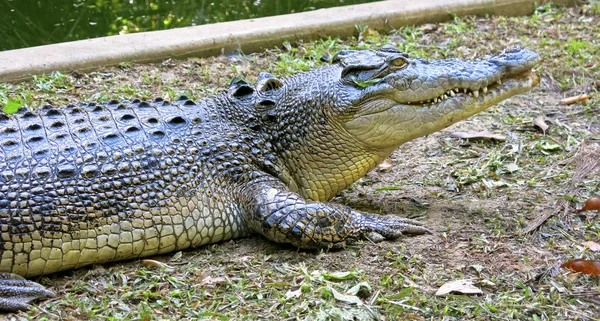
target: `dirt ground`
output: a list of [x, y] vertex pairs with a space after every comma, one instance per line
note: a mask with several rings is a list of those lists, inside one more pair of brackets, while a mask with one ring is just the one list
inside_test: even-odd
[[[136, 65], [127, 64], [90, 73], [55, 74], [19, 84], [1, 86], [0, 99], [19, 99], [29, 105], [74, 103], [99, 100], [164, 97], [171, 100], [183, 92], [196, 100], [225, 88], [232, 78], [240, 74], [253, 81], [261, 70], [282, 76], [322, 65], [320, 58], [344, 48], [369, 48], [391, 43], [415, 56], [474, 58], [515, 44], [540, 52], [544, 60], [537, 69], [543, 80], [532, 92], [504, 102], [480, 114], [437, 133], [404, 144], [390, 157], [391, 163], [368, 174], [333, 200], [364, 211], [405, 216], [423, 221], [435, 233], [379, 243], [365, 241], [338, 252], [299, 251], [291, 246], [275, 244], [256, 236], [152, 258], [165, 264], [137, 261], [113, 263], [41, 277], [36, 280], [58, 294], [57, 298], [39, 303], [31, 312], [5, 315], [6, 320], [24, 318], [62, 320], [107, 319], [161, 320], [166, 319], [235, 320], [600, 320], [600, 282], [598, 277], [571, 273], [559, 267], [561, 263], [578, 258], [599, 259], [598, 254], [580, 244], [585, 241], [600, 241], [600, 223], [594, 211], [574, 213], [589, 198], [600, 193], [600, 158], [600, 4], [594, 1], [577, 8], [542, 7], [530, 18], [463, 18], [449, 23], [401, 29], [387, 36], [362, 28], [357, 38], [349, 40], [330, 39], [313, 43], [295, 44], [248, 56], [234, 55], [204, 59], [170, 60], [158, 64]], [[483, 294], [435, 296], [437, 289], [448, 281], [470, 279]], [[452, 138], [453, 132], [486, 131], [506, 136], [504, 140]], [[589, 94], [592, 98], [569, 105], [560, 102], [564, 97]], [[553, 214], [532, 232], [526, 232], [533, 222], [547, 214]], [[540, 116], [549, 127], [544, 133], [533, 121]]]

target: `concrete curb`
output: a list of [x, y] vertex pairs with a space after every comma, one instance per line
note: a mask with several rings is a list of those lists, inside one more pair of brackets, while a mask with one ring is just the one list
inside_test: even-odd
[[[145, 62], [158, 61], [171, 57], [208, 56], [237, 51], [248, 53], [281, 45], [285, 40], [293, 42], [301, 39], [307, 41], [329, 36], [349, 37], [356, 34], [355, 25], [366, 25], [378, 31], [388, 31], [402, 26], [444, 21], [450, 19], [450, 13], [460, 16], [469, 15], [496, 15], [515, 16], [531, 14], [541, 1], [525, 0], [390, 0], [374, 3], [333, 8], [280, 16], [205, 25], [161, 31], [148, 32], [106, 37], [0, 52], [0, 82], [12, 82], [27, 79], [32, 76], [55, 71], [88, 71], [104, 66], [115, 65], [121, 62]], [[578, 0], [555, 0], [551, 3], [562, 5], [574, 5]]]

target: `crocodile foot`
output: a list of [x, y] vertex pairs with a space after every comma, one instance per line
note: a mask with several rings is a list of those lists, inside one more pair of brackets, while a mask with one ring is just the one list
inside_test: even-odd
[[331, 244], [328, 248], [339, 249], [356, 242], [361, 239], [365, 239], [377, 243], [387, 240], [391, 240], [396, 239], [404, 235], [412, 235], [433, 234], [431, 230], [424, 226], [422, 222], [413, 219], [391, 216], [382, 216], [359, 212], [352, 209], [352, 220], [355, 231], [360, 231], [358, 235], [348, 237], [342, 241]]
[[35, 300], [40, 300], [55, 297], [54, 293], [46, 289], [41, 285], [35, 282], [27, 280], [20, 276], [12, 273], [0, 273], [0, 311], [15, 312], [13, 311], [27, 310], [31, 308], [30, 303]]
[[413, 235], [430, 234], [433, 232], [426, 227], [424, 227], [422, 222], [412, 219], [399, 217], [388, 217], [372, 215], [370, 214], [360, 213], [360, 225], [367, 229], [372, 229], [368, 232], [369, 237], [373, 236], [377, 234], [384, 239], [396, 239], [403, 235]]

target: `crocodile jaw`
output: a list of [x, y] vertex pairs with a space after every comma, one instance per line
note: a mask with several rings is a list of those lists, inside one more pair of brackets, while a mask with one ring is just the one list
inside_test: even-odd
[[[391, 152], [400, 145], [415, 138], [435, 132], [477, 113], [509, 97], [526, 92], [539, 83], [539, 77], [532, 72], [532, 68], [539, 64], [540, 58], [537, 53], [518, 47], [511, 47], [482, 59], [468, 60], [453, 59], [437, 60], [411, 59], [401, 53], [390, 50], [362, 54], [366, 58], [350, 60], [348, 53], [342, 56], [341, 64], [345, 67], [344, 71], [365, 79], [371, 79], [372, 85], [362, 86], [349, 105], [354, 112], [351, 116], [342, 120], [342, 125], [346, 131], [369, 150], [376, 151], [381, 155]], [[389, 69], [372, 69], [370, 65], [387, 65]], [[362, 61], [375, 61], [380, 63], [369, 64]]]
[[526, 71], [517, 75], [504, 78], [494, 84], [478, 90], [453, 90], [454, 96], [450, 93], [443, 97], [437, 97], [431, 98], [431, 102], [415, 103], [400, 103], [393, 101], [388, 101], [390, 108], [381, 112], [359, 116], [345, 123], [344, 128], [365, 145], [378, 149], [395, 148], [404, 143], [419, 137], [433, 133], [480, 112], [510, 97], [527, 92], [539, 83], [539, 76], [531, 71]]
[[[487, 87], [485, 94], [483, 89], [470, 93], [457, 94], [456, 96], [445, 99], [436, 104], [427, 106], [414, 108], [413, 105], [400, 105], [390, 110], [394, 114], [402, 113], [407, 108], [413, 109], [411, 112], [416, 112], [420, 115], [419, 120], [414, 122], [414, 126], [412, 130], [399, 134], [409, 140], [438, 131], [484, 110], [512, 96], [524, 93], [530, 90], [539, 83], [539, 76], [531, 71], [527, 71], [518, 75], [511, 77], [502, 80], [501, 84], [496, 84]], [[437, 117], [435, 110], [442, 110], [442, 117]]]

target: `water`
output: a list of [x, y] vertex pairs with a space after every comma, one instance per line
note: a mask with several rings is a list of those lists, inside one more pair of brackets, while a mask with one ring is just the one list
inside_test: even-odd
[[252, 1], [236, 0], [211, 1], [195, 0], [0, 0], [0, 51], [104, 36], [146, 31], [169, 29], [204, 24], [262, 17], [313, 10], [324, 8], [371, 2], [377, 0], [256, 0]]

